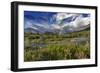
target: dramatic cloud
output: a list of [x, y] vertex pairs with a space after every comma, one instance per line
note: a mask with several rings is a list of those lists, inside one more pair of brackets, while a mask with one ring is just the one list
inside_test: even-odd
[[44, 32], [48, 31], [51, 32], [57, 31], [57, 32], [61, 33], [65, 32], [76, 31], [80, 29], [80, 30], [84, 28], [86, 26], [90, 25], [90, 14], [84, 14], [80, 13], [82, 14], [76, 13], [67, 13], [59, 12], [61, 13], [51, 12], [34, 12], [34, 11], [32, 12], [28, 11], [24, 13], [24, 27], [25, 29], [31, 27], [33, 29], [38, 30]]

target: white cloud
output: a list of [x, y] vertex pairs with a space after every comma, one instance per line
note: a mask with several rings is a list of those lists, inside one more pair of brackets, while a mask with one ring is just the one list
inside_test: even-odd
[[60, 12], [62, 13], [57, 13], [56, 18], [57, 21], [62, 20], [69, 17], [77, 15], [78, 14], [66, 13]]

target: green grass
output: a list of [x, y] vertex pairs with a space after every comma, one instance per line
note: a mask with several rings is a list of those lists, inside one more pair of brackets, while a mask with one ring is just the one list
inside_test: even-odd
[[[82, 37], [89, 38], [90, 36], [90, 30], [88, 30], [90, 29], [78, 32], [71, 33], [63, 35], [51, 34], [38, 35], [40, 34], [25, 33], [24, 37], [25, 35], [24, 42], [25, 40], [24, 45], [25, 45], [24, 48], [25, 46], [24, 51], [24, 61], [40, 61], [55, 60], [64, 60], [79, 59], [85, 59], [90, 58], [90, 42], [78, 43], [73, 43], [69, 40], [71, 40], [78, 37], [78, 38]], [[32, 43], [36, 43], [37, 44], [42, 43], [47, 44], [47, 45], [43, 47], [39, 46], [31, 46]], [[40, 40], [41, 36], [45, 37], [41, 40], [41, 38]]]

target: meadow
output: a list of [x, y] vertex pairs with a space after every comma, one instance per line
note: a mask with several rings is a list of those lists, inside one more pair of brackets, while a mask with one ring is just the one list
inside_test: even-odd
[[75, 32], [70, 33], [61, 35], [57, 34], [49, 33], [42, 34], [36, 33], [37, 34], [30, 33], [26, 32], [28, 33], [24, 33], [24, 60], [25, 62], [34, 61], [42, 61], [57, 60], [65, 60], [80, 59], [86, 59], [90, 58], [90, 29], [86, 29], [86, 30]]

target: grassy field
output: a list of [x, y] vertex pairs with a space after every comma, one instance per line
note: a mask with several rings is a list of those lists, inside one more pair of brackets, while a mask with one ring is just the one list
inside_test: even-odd
[[[25, 62], [32, 61], [41, 61], [56, 60], [64, 60], [79, 59], [85, 59], [90, 58], [90, 39], [89, 41], [90, 37], [90, 29], [87, 29], [87, 30], [76, 32], [71, 33], [62, 35], [54, 34], [47, 33], [42, 35], [38, 34], [26, 33], [24, 33], [24, 60]], [[85, 37], [85, 40], [78, 41], [82, 38], [83, 40]]]

